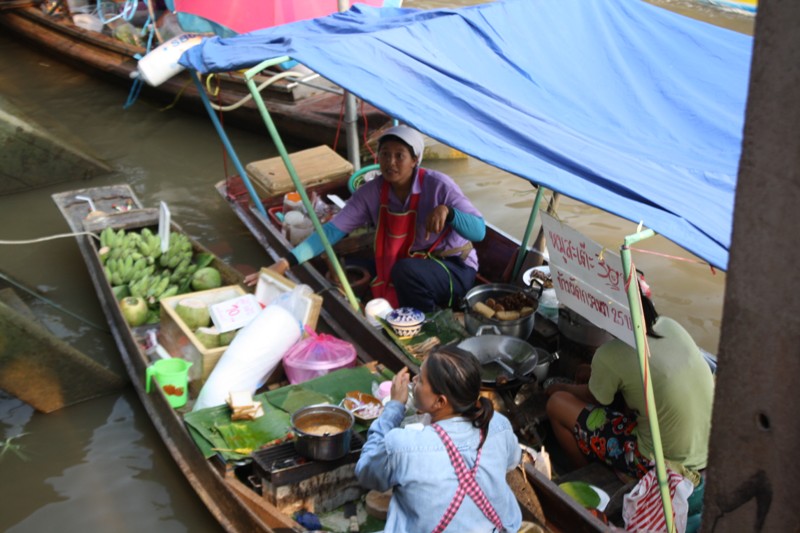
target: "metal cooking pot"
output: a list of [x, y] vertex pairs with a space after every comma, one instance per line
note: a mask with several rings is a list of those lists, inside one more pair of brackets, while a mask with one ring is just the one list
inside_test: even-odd
[[466, 295], [465, 326], [468, 333], [475, 335], [481, 325], [490, 325], [498, 328], [501, 334], [508, 335], [522, 339], [528, 339], [534, 329], [535, 313], [513, 320], [502, 320], [490, 319], [472, 310], [476, 303], [485, 301], [489, 298], [499, 298], [521, 292], [527, 293], [535, 301], [534, 312], [538, 303], [538, 296], [531, 293], [530, 289], [522, 288], [514, 285], [501, 283], [490, 283], [473, 287]]
[[567, 308], [560, 308], [559, 313], [558, 328], [560, 333], [570, 340], [578, 344], [595, 348], [614, 338], [607, 331], [594, 325], [579, 314]]
[[300, 408], [291, 415], [291, 423], [295, 436], [294, 442], [296, 453], [315, 460], [336, 460], [346, 455], [350, 450], [350, 444], [354, 419], [353, 414], [345, 408], [333, 405], [321, 404]]
[[[516, 337], [497, 334], [482, 334], [487, 329], [492, 328], [496, 330], [495, 326], [481, 326], [478, 336], [468, 338], [460, 342], [457, 347], [462, 350], [468, 352], [475, 357], [482, 366], [482, 382], [486, 384], [495, 385], [499, 376], [508, 376], [508, 383], [519, 382], [519, 378], [532, 372], [538, 361], [537, 349], [527, 342]], [[498, 358], [515, 371], [513, 376], [509, 376], [502, 366], [493, 361]]]
[[556, 352], [551, 353], [544, 349], [536, 348], [538, 357], [538, 361], [533, 371], [536, 381], [541, 384], [547, 378], [549, 371], [549, 367], [551, 363], [559, 358], [559, 354]]

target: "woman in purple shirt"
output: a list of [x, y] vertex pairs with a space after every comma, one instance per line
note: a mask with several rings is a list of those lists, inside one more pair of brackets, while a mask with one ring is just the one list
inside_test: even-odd
[[[485, 234], [485, 223], [479, 212], [448, 175], [420, 167], [424, 146], [422, 135], [408, 126], [396, 126], [387, 130], [379, 139], [378, 152], [381, 175], [358, 188], [343, 209], [322, 228], [332, 245], [360, 226], [370, 225], [376, 228], [374, 278], [371, 285], [372, 295], [388, 299], [393, 307], [408, 306], [427, 312], [439, 307], [450, 307], [467, 293], [474, 283], [478, 267], [477, 255], [471, 241], [481, 241]], [[318, 234], [314, 234], [297, 246], [287, 258], [281, 258], [270, 268], [281, 274], [294, 265], [309, 260], [325, 250]]]

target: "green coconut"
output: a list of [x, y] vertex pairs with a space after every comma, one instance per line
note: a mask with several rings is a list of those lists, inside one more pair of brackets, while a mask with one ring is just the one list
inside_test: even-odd
[[220, 287], [222, 284], [221, 274], [216, 268], [210, 267], [205, 267], [197, 270], [193, 275], [191, 283], [193, 289], [197, 291], [211, 289]]
[[200, 327], [205, 327], [209, 326], [211, 322], [209, 310], [207, 304], [199, 298], [194, 298], [190, 297], [182, 299], [176, 304], [175, 311], [189, 329], [194, 330]]
[[205, 348], [210, 349], [216, 348], [220, 346], [220, 335], [215, 327], [201, 327], [196, 329], [194, 333], [198, 340]]
[[239, 330], [233, 330], [226, 332], [219, 334], [219, 342], [220, 346], [227, 346], [232, 342], [238, 331]]
[[149, 309], [145, 300], [137, 297], [125, 297], [120, 302], [120, 308], [125, 319], [129, 326], [134, 327], [144, 324], [147, 318]]

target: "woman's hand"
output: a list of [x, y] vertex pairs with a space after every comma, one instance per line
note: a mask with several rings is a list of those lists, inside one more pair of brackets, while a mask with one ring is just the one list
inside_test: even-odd
[[407, 402], [409, 394], [409, 386], [410, 378], [408, 370], [405, 366], [393, 377], [390, 395], [390, 399], [393, 400], [398, 401], [404, 404]]
[[428, 216], [426, 220], [426, 238], [427, 240], [432, 232], [435, 235], [441, 233], [445, 228], [447, 219], [450, 209], [445, 205], [437, 205], [434, 209]]
[[[282, 275], [288, 270], [290, 265], [287, 259], [281, 258], [275, 263], [267, 268], [280, 275]], [[260, 271], [246, 276], [244, 280], [245, 285], [250, 286], [256, 285], [259, 279]]]
[[253, 273], [248, 275], [244, 278], [244, 282], [246, 286], [253, 286], [257, 284], [259, 277], [260, 272], [255, 272]]

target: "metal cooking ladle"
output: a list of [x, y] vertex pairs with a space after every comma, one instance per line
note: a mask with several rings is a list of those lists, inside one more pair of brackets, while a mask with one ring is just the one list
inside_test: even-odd
[[530, 358], [523, 362], [515, 369], [510, 366], [500, 357], [496, 357], [485, 362], [485, 364], [492, 363], [496, 363], [507, 372], [515, 379], [525, 382], [529, 379], [528, 376], [534, 369], [538, 362], [537, 358]]
[[518, 375], [517, 371], [511, 367], [505, 362], [501, 356], [497, 356], [482, 363], [485, 365], [489, 364], [494, 363], [501, 367], [505, 371], [509, 373], [509, 375], [515, 378], [519, 378], [523, 375]]

